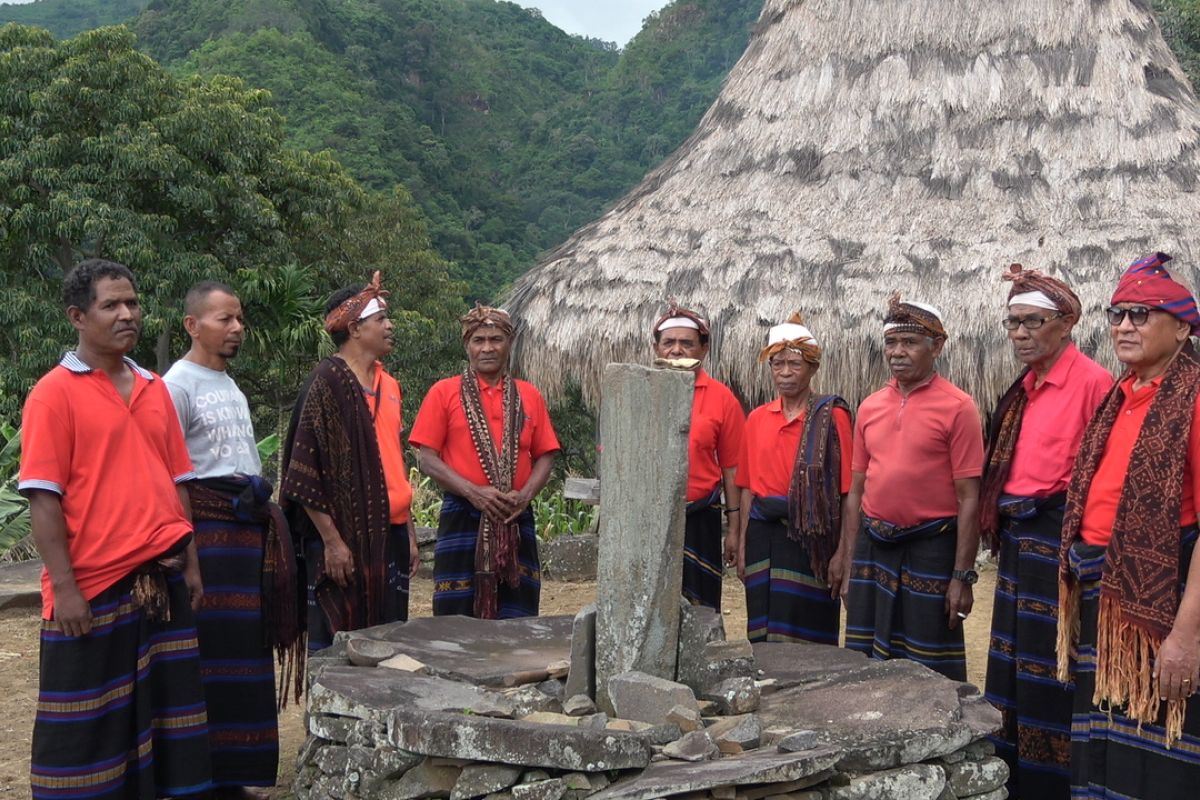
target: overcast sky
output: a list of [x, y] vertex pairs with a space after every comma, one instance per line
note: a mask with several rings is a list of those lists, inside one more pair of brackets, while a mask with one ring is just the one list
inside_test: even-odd
[[[617, 42], [622, 48], [641, 28], [643, 19], [652, 12], [665, 6], [669, 0], [554, 0], [515, 0], [521, 6], [538, 8], [546, 19], [558, 27], [570, 33]], [[27, 3], [33, 0], [4, 0], [4, 2], [14, 4]]]
[[622, 47], [641, 29], [643, 19], [652, 12], [668, 4], [666, 0], [557, 0], [514, 0], [521, 6], [538, 8], [546, 19], [566, 32], [616, 42]]

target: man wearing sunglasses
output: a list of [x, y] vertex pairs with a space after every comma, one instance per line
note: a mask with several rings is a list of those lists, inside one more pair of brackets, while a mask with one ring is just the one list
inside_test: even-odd
[[999, 559], [999, 573], [994, 599], [986, 688], [987, 699], [1003, 712], [1004, 726], [993, 738], [998, 753], [1009, 763], [1009, 795], [1029, 800], [1069, 798], [1069, 754], [1072, 694], [1068, 687], [1046, 679], [1054, 662], [1057, 621], [1058, 554], [1067, 489], [1075, 456], [1087, 424], [1114, 382], [1108, 371], [1078, 351], [1070, 336], [1081, 315], [1081, 302], [1069, 286], [1057, 279], [1014, 263], [1002, 277], [1011, 284], [1006, 315], [1001, 321], [1023, 370], [1002, 398], [991, 421], [987, 464], [981, 489], [980, 526], [982, 540]]
[[1083, 437], [1070, 483], [1062, 536], [1057, 664], [1059, 680], [1075, 679], [1071, 753], [1071, 793], [1110, 797], [1159, 798], [1194, 796], [1200, 773], [1200, 702], [1194, 695], [1200, 676], [1200, 558], [1193, 557], [1196, 538], [1196, 497], [1200, 495], [1200, 360], [1189, 338], [1200, 333], [1200, 317], [1194, 296], [1164, 268], [1171, 257], [1158, 252], [1135, 262], [1122, 276], [1107, 311], [1114, 350], [1128, 370], [1102, 403]]

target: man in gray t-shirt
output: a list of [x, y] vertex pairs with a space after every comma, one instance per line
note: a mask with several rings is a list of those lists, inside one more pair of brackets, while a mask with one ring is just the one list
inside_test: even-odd
[[190, 351], [165, 374], [198, 479], [188, 486], [202, 579], [207, 591], [196, 617], [209, 726], [215, 797], [244, 797], [250, 794], [245, 787], [273, 786], [277, 780], [278, 738], [272, 647], [266, 643], [278, 625], [268, 620], [269, 606], [264, 604], [264, 548], [267, 544], [270, 486], [263, 481], [247, 399], [225, 370], [242, 345], [245, 329], [240, 301], [229, 286], [206, 281], [193, 287], [187, 295], [184, 325], [192, 341]]

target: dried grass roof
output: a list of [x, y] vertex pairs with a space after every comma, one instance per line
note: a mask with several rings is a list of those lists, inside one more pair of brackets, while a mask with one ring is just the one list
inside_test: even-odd
[[950, 335], [939, 369], [988, 408], [1018, 370], [999, 323], [1006, 295], [999, 274], [1013, 260], [1063, 278], [1075, 287], [1086, 309], [1075, 339], [1113, 365], [1102, 313], [1120, 270], [1141, 253], [1160, 250], [1173, 254], [1175, 274], [1195, 286], [1195, 232], [1200, 229], [1200, 106], [1146, 3], [1120, 0], [767, 0], [751, 43], [692, 136], [634, 190], [548, 255], [517, 283], [507, 303], [520, 323], [515, 351], [519, 369], [553, 397], [575, 382], [594, 403], [605, 363], [649, 359], [649, 327], [668, 296], [708, 312], [714, 327], [708, 370], [755, 402], [771, 395], [769, 374], [755, 359], [770, 327], [798, 308], [827, 349], [819, 387], [858, 401], [886, 380], [879, 333], [887, 296], [893, 291], [941, 306]]

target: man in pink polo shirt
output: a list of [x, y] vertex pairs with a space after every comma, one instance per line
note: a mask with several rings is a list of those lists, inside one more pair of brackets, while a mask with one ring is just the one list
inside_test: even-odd
[[880, 659], [909, 658], [957, 680], [966, 680], [965, 648], [961, 623], [973, 605], [972, 584], [978, 579], [973, 567], [978, 547], [978, 490], [984, 456], [979, 414], [972, 398], [936, 373], [934, 364], [947, 339], [939, 310], [923, 303], [901, 302], [898, 294], [892, 296], [884, 325], [884, 351], [893, 379], [860, 404], [853, 441], [852, 480], [843, 521], [841, 543], [830, 564], [830, 589], [847, 595], [846, 646]]
[[1074, 459], [1088, 422], [1114, 382], [1110, 373], [1077, 350], [1070, 335], [1081, 314], [1081, 302], [1064, 282], [1014, 264], [1003, 277], [1010, 282], [1007, 316], [1001, 321], [1023, 370], [1001, 400], [990, 424], [989, 453], [980, 498], [980, 528], [983, 541], [999, 557], [985, 695], [1004, 715], [1004, 727], [992, 738], [998, 752], [1009, 764], [1008, 793], [1024, 800], [1066, 800], [1069, 796], [1072, 687], [1050, 680], [1056, 658], [1058, 555], [1067, 488]]

